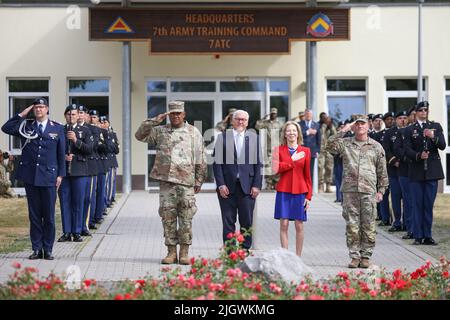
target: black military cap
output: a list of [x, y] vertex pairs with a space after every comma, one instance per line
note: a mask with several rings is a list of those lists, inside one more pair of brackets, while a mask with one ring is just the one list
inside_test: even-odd
[[415, 107], [415, 111], [417, 111], [422, 108], [427, 108], [427, 109], [429, 108], [429, 104], [428, 101], [422, 101], [418, 103]]
[[352, 123], [353, 122], [351, 118], [347, 119], [344, 121], [344, 124]]
[[97, 116], [98, 117], [99, 116], [99, 112], [96, 110], [90, 110], [89, 113], [89, 115], [93, 116]]
[[393, 112], [388, 112], [384, 114], [382, 118], [384, 120], [388, 118], [389, 117], [393, 117], [393, 118], [395, 117], [395, 113]]
[[88, 108], [83, 105], [79, 105], [78, 108], [79, 111], [83, 111], [83, 112], [87, 113], [89, 112]]
[[372, 120], [379, 119], [383, 119], [383, 115], [381, 114], [377, 114], [375, 115], [374, 115]]
[[347, 122], [345, 121], [339, 121], [338, 123], [338, 127], [345, 125]]
[[371, 113], [367, 115], [369, 120], [373, 120], [373, 117], [376, 115], [372, 113]]
[[108, 121], [108, 120], [107, 116], [100, 116], [99, 119], [101, 122]]
[[33, 101], [33, 105], [39, 105], [39, 104], [48, 106], [48, 103], [46, 99], [42, 97], [40, 98], [38, 98]]
[[415, 106], [413, 106], [409, 108], [407, 112], [407, 116], [410, 116], [412, 112], [415, 112]]
[[408, 116], [408, 111], [406, 110], [402, 110], [404, 111], [400, 111], [395, 114], [395, 118], [402, 116]]
[[68, 106], [65, 109], [64, 114], [65, 114], [70, 111], [74, 110], [78, 110], [78, 108], [77, 104], [72, 104]]

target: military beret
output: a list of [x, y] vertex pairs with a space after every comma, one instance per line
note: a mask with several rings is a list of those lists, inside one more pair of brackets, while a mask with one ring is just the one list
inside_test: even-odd
[[342, 126], [346, 124], [346, 121], [339, 121], [338, 123], [338, 127]]
[[176, 112], [184, 112], [184, 102], [182, 101], [170, 101], [168, 106], [169, 108], [169, 113]]
[[396, 118], [402, 116], [408, 116], [408, 112], [407, 110], [404, 110], [397, 112], [395, 115]]
[[429, 104], [428, 101], [422, 101], [418, 103], [415, 107], [415, 111], [417, 111], [422, 108], [429, 108]]
[[371, 113], [367, 115], [369, 120], [373, 120], [373, 117], [376, 115], [372, 113]]
[[377, 114], [373, 116], [373, 120], [378, 119], [382, 119], [383, 117], [383, 115], [381, 114]]
[[382, 118], [384, 120], [388, 118], [389, 117], [395, 117], [395, 116], [394, 112], [388, 112], [384, 114]]
[[78, 106], [76, 104], [72, 104], [68, 106], [65, 109], [64, 114], [65, 114], [70, 111], [74, 110], [78, 110]]
[[97, 116], [98, 117], [99, 116], [99, 112], [96, 110], [90, 110], [89, 113], [89, 115], [93, 116]]
[[99, 120], [102, 122], [107, 121], [108, 121], [108, 120], [107, 116], [100, 116]]
[[89, 112], [88, 108], [83, 105], [79, 105], [78, 108], [79, 111], [82, 111], [87, 113]]
[[33, 105], [39, 105], [39, 104], [48, 106], [48, 103], [46, 99], [42, 97], [40, 98], [38, 98], [33, 101]]
[[415, 112], [415, 106], [413, 106], [409, 108], [407, 112], [407, 116], [410, 116], [412, 112]]

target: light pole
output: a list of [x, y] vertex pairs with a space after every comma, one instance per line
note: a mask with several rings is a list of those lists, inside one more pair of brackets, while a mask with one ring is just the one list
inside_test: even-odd
[[422, 63], [422, 4], [426, 1], [424, 0], [417, 0], [418, 4], [418, 72], [417, 87], [418, 89], [417, 102], [419, 102], [423, 101], [423, 84]]

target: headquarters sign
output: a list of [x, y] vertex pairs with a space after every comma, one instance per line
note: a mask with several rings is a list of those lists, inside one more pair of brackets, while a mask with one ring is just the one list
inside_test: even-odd
[[89, 8], [89, 31], [90, 40], [117, 41], [150, 41], [150, 54], [179, 54], [186, 53], [199, 54], [208, 53], [235, 54], [239, 53], [262, 54], [273, 54], [290, 53], [290, 41], [333, 41], [350, 39], [350, 9], [322, 8], [286, 8], [276, 9], [272, 8], [244, 9], [239, 8], [215, 9], [160, 9], [122, 8]]

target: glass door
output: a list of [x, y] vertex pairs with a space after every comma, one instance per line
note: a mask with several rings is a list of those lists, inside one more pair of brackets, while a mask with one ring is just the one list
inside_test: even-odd
[[262, 100], [222, 100], [222, 118], [225, 118], [230, 108], [240, 109], [249, 112], [249, 118], [248, 129], [254, 129], [256, 124], [257, 120], [261, 119], [262, 109], [261, 111], [262, 104]]

